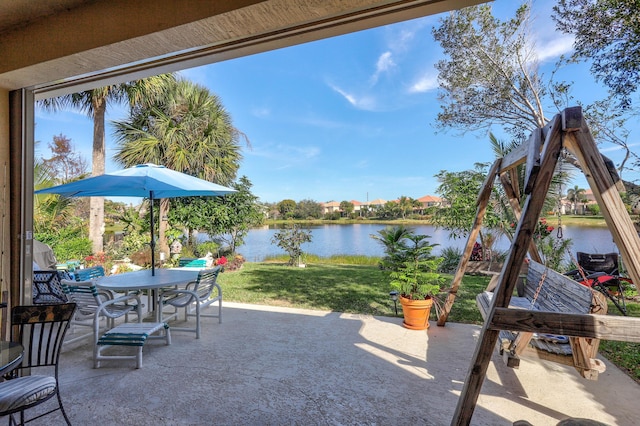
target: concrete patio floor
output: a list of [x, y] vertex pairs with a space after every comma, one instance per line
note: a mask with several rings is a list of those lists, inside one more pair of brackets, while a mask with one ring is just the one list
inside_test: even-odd
[[[156, 340], [145, 345], [142, 368], [136, 371], [134, 361], [103, 361], [101, 369], [93, 369], [89, 341], [64, 347], [60, 366], [62, 399], [73, 425], [317, 425], [449, 425], [480, 330], [478, 326], [449, 323], [444, 329], [433, 324], [427, 332], [407, 330], [401, 326], [401, 319], [229, 303], [224, 301], [223, 324], [212, 318], [204, 318], [202, 338], [196, 341], [194, 333], [173, 331], [171, 347]], [[495, 352], [472, 421], [472, 425], [509, 425], [518, 420], [526, 420], [535, 425], [553, 425], [568, 417], [588, 418], [612, 425], [636, 425], [640, 416], [640, 386], [608, 362], [606, 372], [595, 382], [582, 379], [574, 369], [549, 362], [523, 360], [519, 370], [508, 369]], [[32, 424], [62, 424], [62, 416], [57, 412]]]

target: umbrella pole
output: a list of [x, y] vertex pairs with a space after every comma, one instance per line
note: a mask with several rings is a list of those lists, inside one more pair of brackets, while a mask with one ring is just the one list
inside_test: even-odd
[[150, 213], [151, 239], [150, 243], [151, 251], [152, 275], [155, 276], [155, 246], [154, 227], [155, 229], [154, 222], [154, 191], [150, 191]]

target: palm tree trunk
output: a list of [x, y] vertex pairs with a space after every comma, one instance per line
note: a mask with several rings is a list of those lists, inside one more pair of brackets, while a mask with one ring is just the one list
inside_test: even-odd
[[158, 224], [159, 235], [158, 248], [160, 253], [164, 253], [168, 256], [170, 250], [169, 247], [166, 235], [166, 232], [168, 223], [167, 219], [170, 205], [170, 200], [165, 198], [160, 200], [160, 204]]
[[[98, 97], [93, 99], [93, 109], [94, 113], [93, 122], [94, 126], [92, 164], [92, 175], [96, 176], [104, 174], [105, 170], [105, 125], [106, 99]], [[89, 237], [92, 242], [92, 249], [94, 254], [103, 251], [104, 213], [104, 197], [91, 197], [90, 202]]]

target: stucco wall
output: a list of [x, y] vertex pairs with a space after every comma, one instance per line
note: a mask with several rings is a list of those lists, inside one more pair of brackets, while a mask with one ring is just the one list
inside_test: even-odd
[[[0, 251], [0, 297], [4, 300], [8, 300], [5, 295], [9, 288], [9, 244], [9, 218], [8, 214], [9, 210], [9, 197], [8, 190], [9, 186], [7, 180], [9, 173], [9, 91], [0, 88]], [[0, 315], [6, 315], [6, 310], [0, 310]], [[2, 324], [7, 324], [3, 317]], [[3, 329], [1, 335], [5, 336]]]

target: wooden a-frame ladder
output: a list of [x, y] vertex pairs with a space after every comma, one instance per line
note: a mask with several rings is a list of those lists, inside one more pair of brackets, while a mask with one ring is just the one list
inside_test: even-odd
[[[470, 423], [486, 372], [498, 339], [500, 330], [552, 334], [601, 339], [635, 342], [640, 342], [640, 318], [585, 314], [581, 315], [512, 309], [508, 308], [525, 256], [529, 252], [533, 260], [540, 261], [532, 239], [563, 146], [576, 158], [591, 188], [615, 242], [623, 257], [629, 274], [635, 283], [640, 283], [640, 239], [620, 197], [617, 185], [621, 184], [615, 173], [611, 173], [598, 150], [579, 107], [572, 107], [555, 116], [548, 125], [533, 132], [526, 143], [494, 163], [478, 197], [477, 215], [469, 239], [453, 281], [443, 312], [437, 325], [444, 325], [466, 267], [473, 245], [480, 229], [495, 179], [499, 178], [519, 221], [493, 296], [493, 302], [482, 329], [451, 424], [456, 425], [466, 425]], [[517, 194], [515, 167], [526, 162], [526, 169], [524, 193], [528, 195], [524, 206], [520, 212]]]

